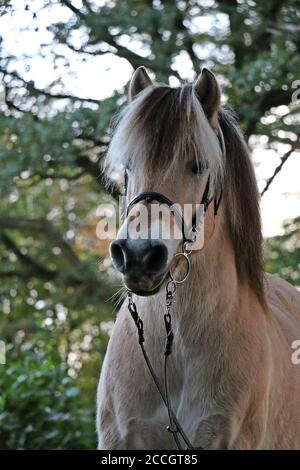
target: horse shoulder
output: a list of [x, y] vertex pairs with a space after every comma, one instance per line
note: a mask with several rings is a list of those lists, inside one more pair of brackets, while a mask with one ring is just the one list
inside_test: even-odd
[[[126, 307], [123, 305], [118, 314], [108, 345], [100, 376], [97, 393], [97, 419], [98, 445], [100, 449], [113, 449], [120, 448], [120, 433], [122, 425], [119, 421], [118, 409], [123, 400], [125, 405], [124, 397], [128, 392], [125, 388], [123, 378], [128, 378], [130, 374], [129, 366], [132, 361], [132, 355], [131, 346], [133, 342], [128, 339], [134, 332], [127, 315]], [[118, 393], [115, 392], [117, 387]]]
[[[160, 429], [161, 402], [145, 366], [138, 342], [138, 335], [137, 330], [124, 303], [118, 314], [108, 346], [99, 381], [97, 397], [97, 419], [98, 445], [99, 449], [159, 449], [162, 445], [169, 449], [171, 437], [166, 433], [166, 443], [162, 442], [158, 428]], [[164, 430], [164, 419], [162, 429]]]
[[272, 313], [288, 337], [292, 339], [296, 335], [300, 340], [300, 292], [288, 282], [275, 276], [268, 274], [266, 277], [266, 294], [269, 307]]

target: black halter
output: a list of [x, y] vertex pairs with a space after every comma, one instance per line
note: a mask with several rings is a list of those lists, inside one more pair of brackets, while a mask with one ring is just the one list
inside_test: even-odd
[[[183, 242], [193, 243], [194, 239], [190, 237], [197, 231], [197, 213], [194, 214], [192, 220], [191, 228], [189, 229], [180, 210], [177, 205], [172, 202], [169, 198], [162, 194], [157, 192], [142, 192], [132, 199], [128, 205], [126, 211], [127, 216], [134, 205], [142, 201], [146, 201], [148, 203], [155, 201], [162, 204], [166, 204], [171, 210], [179, 226], [182, 230], [183, 236]], [[210, 177], [209, 175], [202, 198], [200, 204], [204, 206], [204, 214], [205, 214], [211, 202], [214, 201], [214, 215], [217, 215], [221, 200], [222, 196], [222, 189], [218, 198], [213, 197], [209, 198], [210, 186]]]

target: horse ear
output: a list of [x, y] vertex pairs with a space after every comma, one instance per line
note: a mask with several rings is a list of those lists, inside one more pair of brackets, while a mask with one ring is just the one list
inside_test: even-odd
[[218, 83], [214, 74], [207, 68], [203, 68], [201, 73], [194, 84], [194, 89], [197, 96], [208, 119], [213, 127], [216, 128], [218, 123], [218, 112], [220, 107], [221, 99], [221, 92], [220, 87]]
[[146, 71], [145, 67], [141, 66], [135, 70], [135, 71], [132, 77], [129, 87], [129, 100], [131, 100], [139, 93], [147, 87], [153, 84], [151, 80]]

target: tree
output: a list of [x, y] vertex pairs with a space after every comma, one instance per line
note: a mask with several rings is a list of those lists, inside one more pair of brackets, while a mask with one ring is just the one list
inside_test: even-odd
[[293, 220], [286, 221], [284, 225], [284, 233], [266, 240], [266, 270], [271, 273], [273, 273], [285, 279], [292, 284], [300, 288], [300, 217]]
[[[185, 79], [192, 81], [203, 65], [213, 66], [214, 70], [223, 80], [224, 94], [237, 113], [243, 130], [250, 143], [276, 149], [282, 156], [281, 168], [292, 153], [299, 150], [299, 109], [292, 99], [293, 85], [300, 76], [299, 52], [300, 46], [298, 1], [294, 0], [261, 2], [237, 0], [144, 1], [48, 0], [19, 1], [7, 0], [0, 5], [0, 20], [7, 21], [12, 17], [22, 14], [20, 30], [24, 29], [39, 41], [39, 29], [44, 25], [46, 39], [38, 45], [32, 58], [28, 53], [18, 54], [8, 49], [4, 38], [0, 37], [1, 112], [0, 119], [0, 223], [1, 268], [0, 307], [4, 313], [0, 320], [0, 336], [8, 345], [8, 356], [17, 364], [10, 377], [21, 376], [25, 348], [47, 355], [48, 365], [41, 369], [41, 387], [46, 386], [47, 377], [54, 377], [62, 369], [64, 378], [71, 376], [70, 382], [65, 381], [65, 388], [79, 386], [79, 396], [84, 392], [93, 404], [98, 373], [105, 348], [113, 308], [106, 302], [115, 290], [116, 279], [107, 275], [109, 263], [99, 264], [99, 257], [106, 258], [108, 246], [95, 236], [97, 205], [109, 199], [101, 177], [101, 166], [111, 134], [110, 119], [125, 101], [126, 89], [116, 91], [108, 98], [99, 100], [86, 95], [77, 96], [67, 85], [65, 79], [72, 71], [71, 56], [78, 65], [109, 55], [126, 61], [133, 69], [144, 64], [157, 80], [176, 84]], [[58, 436], [46, 436], [42, 444], [30, 431], [26, 436], [15, 429], [31, 427], [30, 417], [18, 408], [15, 416], [2, 415], [12, 427], [16, 440], [0, 435], [0, 446], [58, 446]], [[53, 74], [43, 88], [30, 75], [37, 56], [42, 64], [52, 62]], [[1, 394], [0, 413], [12, 412], [12, 397], [8, 392], [13, 383], [7, 375], [0, 383], [7, 392]], [[63, 447], [95, 445], [90, 439], [69, 436]], [[74, 407], [83, 405], [69, 392]], [[21, 387], [23, 394], [31, 384], [26, 379]], [[68, 402], [57, 406], [63, 415]], [[37, 391], [36, 402], [43, 403], [44, 398]], [[51, 410], [55, 413], [55, 404], [51, 402]]]

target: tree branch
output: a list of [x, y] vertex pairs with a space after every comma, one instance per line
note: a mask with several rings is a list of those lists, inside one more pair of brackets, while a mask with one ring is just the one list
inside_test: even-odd
[[60, 1], [63, 5], [67, 7], [77, 16], [82, 20], [86, 19], [85, 18], [85, 15], [68, 0], [60, 0]]
[[95, 13], [92, 9], [91, 5], [89, 4], [88, 0], [82, 0], [82, 3], [83, 5], [87, 10], [90, 14], [94, 14]]
[[[151, 59], [144, 57], [117, 43], [116, 38], [118, 37], [113, 37], [110, 33], [108, 27], [103, 27], [100, 32], [99, 29], [95, 32], [97, 36], [97, 42], [102, 42], [113, 48], [120, 57], [126, 59], [131, 65], [135, 69], [140, 66], [143, 65], [150, 68], [155, 72], [162, 72], [167, 75], [168, 74], [174, 75], [180, 80], [180, 76], [177, 71], [173, 71], [168, 67], [162, 67], [162, 65], [156, 66], [156, 62], [155, 59]], [[88, 16], [83, 13], [67, 0], [60, 0], [62, 4], [68, 7], [80, 20], [85, 22], [89, 26]], [[109, 53], [111, 51], [89, 51], [83, 48], [76, 48], [66, 40], [63, 41], [72, 51], [79, 53], [91, 55], [95, 56]], [[60, 37], [60, 43], [63, 40]], [[93, 12], [94, 15], [97, 14]]]
[[70, 246], [63, 238], [59, 233], [51, 224], [47, 219], [32, 219], [18, 218], [18, 219], [5, 216], [5, 215], [0, 216], [0, 229], [19, 229], [32, 231], [37, 232], [40, 234], [42, 233], [47, 236], [47, 240], [51, 242], [53, 246], [56, 246], [60, 248], [62, 253], [69, 262], [73, 267], [81, 267], [81, 263], [74, 252]]
[[[6, 247], [14, 253], [23, 264], [30, 267], [30, 270], [27, 269], [27, 275], [31, 274], [32, 275], [34, 274], [35, 276], [46, 280], [52, 279], [58, 274], [54, 271], [46, 268], [34, 260], [26, 254], [22, 253], [16, 243], [5, 233], [0, 233], [0, 238]], [[18, 273], [15, 271], [6, 272], [6, 275], [12, 275], [12, 273]]]
[[[33, 272], [28, 270], [17, 270], [9, 269], [11, 270], [1, 271], [0, 272], [0, 278], [10, 278], [15, 277], [19, 279], [24, 279], [22, 280], [28, 281], [34, 277], [35, 277]], [[53, 280], [53, 278], [48, 278], [47, 281]]]
[[75, 101], [88, 102], [99, 105], [100, 100], [95, 99], [91, 98], [77, 97], [76, 96], [64, 93], [59, 93], [55, 94], [51, 92], [35, 87], [32, 81], [28, 82], [23, 78], [15, 71], [9, 72], [4, 68], [0, 66], [0, 72], [5, 76], [10, 76], [15, 78], [23, 83], [27, 90], [33, 92], [31, 93], [42, 95], [50, 99], [69, 99]]
[[297, 149], [300, 149], [299, 140], [299, 135], [298, 137], [298, 143], [293, 146], [290, 150], [283, 155], [279, 164], [275, 169], [272, 176], [268, 179], [264, 188], [261, 193], [261, 198], [269, 188], [273, 181], [289, 158]]
[[88, 158], [84, 156], [78, 156], [76, 159], [76, 164], [82, 168], [84, 168], [86, 171], [88, 173], [95, 178], [105, 191], [107, 190], [107, 186], [108, 188], [109, 186], [111, 195], [116, 199], [119, 197], [119, 191], [116, 185], [113, 181], [108, 181], [106, 185], [103, 181], [103, 175], [101, 170], [97, 164], [93, 162]]

